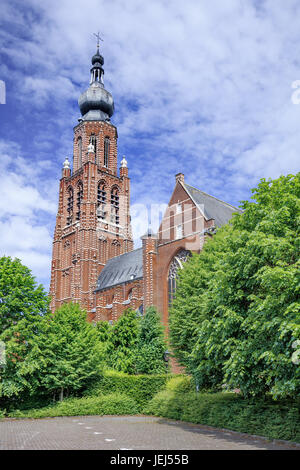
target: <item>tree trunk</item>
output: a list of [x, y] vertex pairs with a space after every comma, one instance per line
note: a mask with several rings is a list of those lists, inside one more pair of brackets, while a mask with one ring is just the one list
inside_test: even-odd
[[62, 387], [61, 386], [60, 395], [60, 401], [63, 401], [64, 388]]

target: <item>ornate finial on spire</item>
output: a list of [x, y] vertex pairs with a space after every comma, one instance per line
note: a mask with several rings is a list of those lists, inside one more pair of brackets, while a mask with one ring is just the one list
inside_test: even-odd
[[102, 41], [104, 40], [100, 37], [100, 33], [99, 30], [97, 34], [95, 33], [92, 34], [97, 38], [97, 50], [99, 51], [100, 42], [99, 44], [100, 39]]
[[70, 162], [68, 158], [67, 156], [63, 164], [63, 168], [66, 169], [70, 169]]
[[128, 164], [127, 160], [126, 160], [124, 155], [123, 154], [123, 158], [121, 162], [121, 168], [127, 168], [127, 162]]
[[90, 70], [90, 87], [83, 93], [81, 95], [78, 102], [82, 116], [82, 120], [91, 121], [96, 121], [96, 120], [108, 122], [114, 111], [114, 104], [112, 95], [105, 89], [103, 80], [104, 72], [103, 66], [104, 64], [104, 59], [99, 50], [99, 44], [102, 39], [99, 33], [93, 33], [97, 39], [97, 51], [93, 56], [91, 60], [92, 66]]

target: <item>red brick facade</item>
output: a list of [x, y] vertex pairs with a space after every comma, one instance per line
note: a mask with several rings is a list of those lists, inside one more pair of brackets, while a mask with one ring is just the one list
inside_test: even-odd
[[101, 320], [114, 322], [118, 319], [125, 309], [129, 307], [136, 310], [143, 304], [143, 282], [140, 280], [130, 281], [95, 294], [96, 296], [96, 314], [94, 318], [95, 321], [101, 321]]
[[51, 308], [53, 312], [65, 302], [77, 302], [86, 310], [90, 321], [115, 321], [127, 307], [142, 311], [152, 305], [156, 306], [168, 332], [168, 310], [175, 293], [177, 270], [182, 268], [190, 252], [200, 252], [207, 236], [211, 236], [214, 227], [227, 222], [236, 208], [186, 184], [182, 173], [177, 174], [175, 187], [157, 234], [150, 234], [142, 237], [142, 249], [134, 251], [130, 219], [130, 185], [126, 159], [122, 160], [119, 175], [117, 165], [117, 128], [109, 122], [114, 110], [113, 97], [103, 86], [104, 60], [97, 46], [97, 52], [92, 58], [91, 78], [90, 87], [78, 98], [82, 117], [74, 130], [73, 171], [66, 159], [59, 188], [59, 202], [54, 236], [50, 286]]
[[[143, 257], [143, 279], [125, 283], [101, 290], [96, 292], [96, 320], [115, 320], [129, 306], [136, 309], [143, 303], [143, 310], [152, 305], [156, 306], [161, 315], [164, 325], [168, 327], [168, 306], [169, 302], [168, 277], [170, 266], [177, 254], [183, 250], [191, 252], [200, 252], [205, 241], [205, 237], [209, 236], [209, 228], [214, 226], [214, 220], [206, 220], [204, 216], [184, 188], [184, 176], [180, 174], [180, 179], [176, 178], [176, 185], [157, 234], [150, 234], [142, 237]], [[132, 289], [135, 294], [130, 302], [128, 302], [128, 292]], [[181, 232], [176, 232], [181, 225]]]
[[[120, 168], [120, 176], [116, 176], [116, 129], [110, 124], [98, 122], [96, 123], [81, 123], [75, 129], [74, 168], [78, 169], [71, 175], [71, 169], [64, 169], [60, 185], [59, 208], [53, 246], [52, 277], [51, 281], [52, 307], [53, 311], [64, 302], [71, 301], [79, 302], [87, 311], [89, 319], [95, 321], [115, 321], [127, 307], [144, 310], [151, 305], [157, 306], [167, 333], [168, 328], [169, 290], [169, 272], [172, 261], [183, 250], [190, 252], [200, 252], [207, 236], [215, 223], [214, 219], [207, 220], [199, 207], [193, 200], [185, 188], [184, 175], [177, 175], [175, 187], [157, 234], [150, 234], [142, 237], [143, 272], [142, 278], [130, 280], [95, 292], [99, 274], [110, 259], [133, 250], [129, 211], [129, 182], [127, 167]], [[112, 187], [117, 187], [120, 195], [120, 225], [112, 224], [97, 217], [98, 194], [97, 189], [102, 182], [108, 195]], [[68, 191], [71, 186], [76, 189], [79, 182], [83, 182], [83, 196], [80, 208], [80, 220], [68, 224]], [[76, 146], [77, 136], [81, 136], [84, 143], [83, 150], [89, 145], [91, 133], [101, 136], [97, 142], [97, 154], [85, 151], [82, 166], [78, 167], [78, 150]], [[110, 168], [103, 168], [103, 134], [108, 135], [114, 143], [111, 147]], [[109, 206], [107, 216], [109, 220]]]
[[[94, 292], [99, 274], [108, 259], [133, 249], [129, 209], [130, 193], [130, 182], [127, 168], [120, 168], [120, 176], [117, 175], [117, 129], [111, 123], [100, 121], [81, 121], [74, 130], [73, 174], [69, 168], [64, 168], [59, 190], [59, 204], [54, 235], [50, 290], [52, 311], [56, 310], [62, 303], [70, 301], [79, 302], [81, 306], [87, 310], [90, 319], [93, 319], [96, 305]], [[91, 141], [95, 147], [88, 148]]]

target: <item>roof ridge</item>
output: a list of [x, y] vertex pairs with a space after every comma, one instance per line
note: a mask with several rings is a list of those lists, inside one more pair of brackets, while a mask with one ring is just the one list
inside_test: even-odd
[[208, 193], [193, 186], [183, 182], [184, 186], [188, 186], [216, 200], [223, 203], [224, 204], [238, 210], [242, 210], [241, 209], [234, 205], [220, 199]]
[[121, 257], [125, 255], [132, 254], [130, 253], [136, 252], [140, 250], [142, 250], [143, 247], [138, 247], [140, 248], [137, 248], [133, 250], [123, 253], [119, 255], [117, 255], [108, 259], [106, 264], [111, 260]]

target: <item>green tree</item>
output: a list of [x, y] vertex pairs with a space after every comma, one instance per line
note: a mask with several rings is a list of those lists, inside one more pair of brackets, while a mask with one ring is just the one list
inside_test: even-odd
[[96, 328], [86, 320], [86, 312], [82, 311], [78, 304], [68, 303], [59, 308], [54, 315], [49, 314], [38, 319], [33, 323], [25, 319], [20, 320], [17, 324], [10, 328], [6, 329], [1, 337], [6, 347], [6, 365], [0, 370], [0, 397], [7, 398], [16, 398], [20, 403], [32, 395], [64, 397], [65, 393], [73, 393], [81, 390], [90, 385], [101, 373], [103, 366], [103, 346], [99, 339]]
[[22, 319], [33, 321], [38, 316], [42, 316], [47, 313], [49, 306], [49, 298], [42, 285], [37, 285], [35, 279], [28, 268], [22, 264], [20, 260], [4, 256], [0, 258], [0, 334], [6, 329], [14, 325]]
[[107, 345], [107, 350], [108, 366], [116, 370], [131, 374], [134, 373], [135, 369], [136, 351], [135, 351], [138, 338], [139, 322], [137, 316], [137, 312], [131, 309], [124, 310], [124, 312], [113, 326], [110, 333]]
[[240, 388], [245, 395], [257, 395], [269, 392], [275, 397], [298, 396], [300, 391], [300, 367], [292, 361], [293, 345], [300, 338], [299, 264], [300, 174], [280, 177], [276, 180], [262, 180], [253, 193], [254, 202], [244, 201], [242, 205], [243, 214], [234, 216], [230, 225], [222, 228], [213, 239], [208, 241], [200, 255], [194, 255], [181, 272], [171, 317], [171, 342], [180, 362], [188, 368], [202, 387], [216, 387], [225, 383], [230, 387]]
[[5, 348], [5, 362], [0, 369], [0, 396], [5, 402], [8, 398], [11, 402], [16, 399], [20, 403], [38, 391], [40, 386], [40, 377], [42, 369], [42, 358], [41, 353], [37, 339], [42, 335], [47, 322], [50, 320], [50, 312], [42, 317], [37, 317], [34, 322], [29, 321], [27, 317], [20, 320], [14, 325], [8, 328], [0, 335], [0, 339], [3, 343]]
[[48, 322], [42, 334], [37, 339], [39, 346], [39, 353], [38, 358], [42, 363], [39, 379], [41, 388], [48, 392], [59, 394], [61, 400], [66, 392], [71, 393], [81, 390], [90, 385], [92, 381], [99, 377], [103, 366], [103, 353], [96, 329], [93, 325], [86, 320], [86, 312], [82, 310], [78, 304], [68, 303], [61, 306], [55, 313], [52, 320]]
[[166, 364], [164, 359], [164, 355], [167, 348], [164, 336], [164, 329], [159, 315], [154, 307], [149, 307], [146, 311], [140, 322], [136, 350], [135, 368], [137, 373], [146, 374], [157, 374], [166, 372]]
[[52, 316], [49, 311], [49, 297], [41, 285], [37, 286], [35, 279], [32, 275], [30, 270], [17, 259], [13, 260], [9, 257], [3, 256], [0, 260], [0, 339], [3, 343], [5, 350], [5, 363], [0, 368], [0, 397], [9, 397], [12, 401], [13, 397], [23, 397], [34, 392], [38, 386], [38, 372], [41, 364], [36, 359], [37, 345], [35, 341], [36, 336], [41, 333], [43, 323]]
[[110, 337], [112, 329], [112, 325], [107, 321], [98, 321], [96, 324], [96, 328], [98, 333], [99, 339], [100, 341], [104, 343], [108, 341]]

